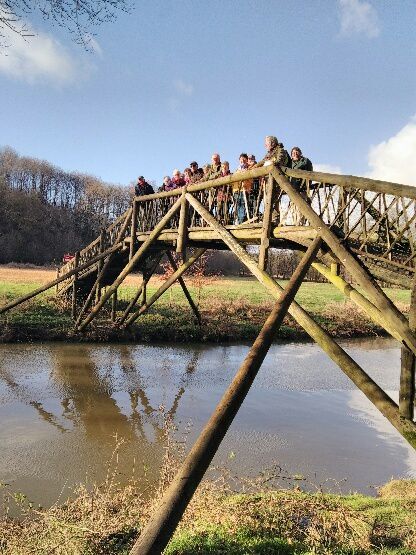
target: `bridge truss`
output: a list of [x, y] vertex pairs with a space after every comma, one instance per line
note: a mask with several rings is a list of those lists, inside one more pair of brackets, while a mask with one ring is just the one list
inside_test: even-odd
[[[181, 189], [135, 198], [131, 207], [96, 239], [59, 270], [56, 280], [0, 308], [2, 313], [55, 285], [58, 295], [70, 295], [76, 329], [81, 332], [99, 315], [107, 302], [111, 301], [111, 326], [128, 327], [148, 310], [175, 281], [179, 281], [196, 319], [201, 323], [200, 315], [183, 279], [183, 275], [207, 249], [229, 249], [275, 298], [276, 303], [245, 360], [163, 498], [159, 507], [132, 550], [135, 555], [162, 552], [246, 395], [286, 314], [289, 313], [380, 411], [412, 446], [416, 448], [416, 425], [414, 421], [416, 336], [416, 290], [415, 284], [416, 256], [416, 188], [408, 186], [361, 178], [289, 169], [271, 165], [192, 185]], [[402, 345], [399, 405], [395, 403], [389, 396], [294, 299], [311, 265]], [[268, 251], [271, 247], [298, 251], [305, 253], [284, 290], [267, 271]], [[385, 294], [376, 280], [413, 289], [409, 320], [405, 317]], [[143, 279], [132, 300], [123, 311], [118, 310], [117, 290], [132, 270], [141, 270]], [[147, 284], [163, 256], [167, 257], [174, 272], [150, 299], [146, 294]], [[342, 265], [352, 279], [350, 284], [338, 274]], [[247, 251], [246, 245], [258, 245], [258, 257]], [[171, 251], [182, 253], [182, 262], [177, 266]]]

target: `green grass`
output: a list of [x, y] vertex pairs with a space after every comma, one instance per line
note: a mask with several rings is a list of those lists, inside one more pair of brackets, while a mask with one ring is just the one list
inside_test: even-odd
[[[258, 491], [250, 494], [236, 494], [211, 482], [202, 482], [165, 551], [164, 555], [230, 554], [331, 555], [410, 555], [416, 551], [416, 480], [397, 480], [379, 490], [382, 496], [372, 498], [357, 494], [343, 495], [304, 492], [297, 490]], [[141, 494], [140, 486], [134, 482], [122, 487], [111, 481], [100, 487], [81, 488], [66, 503], [43, 510], [28, 509], [27, 502], [22, 494], [13, 494], [12, 499], [25, 509], [24, 518], [19, 521], [7, 518], [0, 521], [0, 555], [16, 555], [31, 553], [54, 553], [58, 555], [127, 555], [142, 529], [148, 521], [162, 492], [158, 487], [154, 493], [156, 498], [146, 499]]]
[[[175, 284], [156, 302], [146, 314], [140, 317], [132, 327], [125, 331], [114, 329], [107, 323], [103, 324], [97, 319], [85, 335], [74, 334], [73, 326], [68, 309], [63, 309], [55, 300], [53, 289], [5, 313], [0, 322], [0, 340], [9, 341], [60, 339], [81, 339], [104, 341], [108, 340], [179, 341], [210, 341], [251, 340], [255, 338], [275, 301], [259, 282], [252, 278], [204, 278], [198, 282], [188, 279], [188, 288], [202, 315], [203, 325], [199, 328], [179, 285]], [[309, 312], [334, 336], [345, 337], [382, 334], [383, 330], [369, 320], [331, 284], [315, 283], [302, 283], [296, 301]], [[20, 283], [0, 282], [0, 306], [37, 288], [39, 283]], [[305, 339], [307, 334], [288, 316], [279, 332], [279, 337], [283, 339]], [[404, 310], [410, 302], [410, 290], [386, 289], [386, 294]], [[119, 316], [135, 293], [135, 287], [123, 285], [119, 290]], [[147, 299], [152, 297], [160, 283], [148, 286]], [[279, 282], [284, 287], [286, 282]]]

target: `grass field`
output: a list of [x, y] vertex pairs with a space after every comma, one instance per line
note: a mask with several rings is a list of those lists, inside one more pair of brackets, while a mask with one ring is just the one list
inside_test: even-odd
[[[102, 320], [97, 320], [88, 332], [82, 336], [74, 335], [73, 324], [67, 311], [57, 303], [52, 289], [5, 314], [0, 324], [0, 337], [2, 341], [49, 339], [68, 339], [111, 340], [210, 341], [251, 340], [256, 336], [273, 304], [272, 297], [255, 278], [193, 277], [186, 280], [190, 291], [202, 315], [203, 323], [199, 328], [193, 317], [180, 286], [176, 284], [168, 290], [146, 314], [140, 317], [135, 325], [125, 331], [116, 330]], [[334, 335], [346, 337], [384, 333], [381, 329], [373, 323], [354, 305], [349, 301], [332, 284], [303, 283], [295, 299]], [[3, 266], [0, 270], [0, 304], [4, 304], [54, 279], [56, 271], [39, 268], [18, 268]], [[119, 290], [119, 310], [123, 309], [132, 297], [141, 280], [140, 275], [129, 275]], [[302, 338], [306, 335], [289, 316], [282, 326], [278, 336], [284, 338]], [[387, 293], [402, 311], [406, 312], [410, 299], [410, 291], [398, 289], [386, 289]], [[164, 280], [159, 277], [154, 277], [150, 282], [147, 294], [148, 300]]]

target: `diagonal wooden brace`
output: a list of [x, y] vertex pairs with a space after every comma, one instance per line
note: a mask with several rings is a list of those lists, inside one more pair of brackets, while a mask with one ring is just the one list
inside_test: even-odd
[[276, 332], [279, 328], [307, 272], [321, 245], [321, 239], [317, 237], [307, 251], [265, 323], [249, 352], [222, 398], [163, 497], [155, 513], [147, 524], [129, 555], [150, 555], [161, 553], [167, 544], [203, 476], [210, 464], [225, 435], [243, 402], [271, 345]]
[[194, 255], [184, 262], [164, 283], [152, 297], [135, 312], [127, 319], [125, 323], [125, 327], [130, 325], [142, 314], [147, 311], [150, 307], [169, 288], [201, 255], [205, 252], [206, 248], [201, 248], [196, 251]]
[[[194, 313], [199, 325], [201, 325], [201, 316], [198, 309], [193, 300], [181, 275], [178, 276], [178, 281], [191, 308]], [[178, 272], [178, 267], [171, 253], [167, 250], [167, 256], [174, 272]]]
[[288, 194], [290, 198], [302, 213], [321, 236], [333, 253], [348, 270], [357, 282], [368, 296], [370, 301], [374, 304], [383, 315], [387, 324], [391, 329], [395, 329], [402, 339], [402, 341], [412, 352], [416, 354], [416, 336], [410, 329], [409, 325], [406, 319], [400, 312], [355, 257], [351, 254], [341, 241], [314, 211], [308, 203], [295, 188], [279, 168], [273, 167], [271, 172], [280, 187]]
[[162, 258], [165, 253], [162, 251], [161, 255], [156, 258], [154, 263], [150, 269], [150, 270], [146, 276], [143, 275], [143, 280], [136, 293], [130, 302], [123, 314], [120, 318], [116, 323], [119, 328], [124, 322], [134, 306], [140, 297], [144, 288], [145, 288], [154, 272], [159, 264]]
[[[289, 312], [293, 317], [353, 382], [367, 397], [415, 449], [416, 447], [416, 423], [405, 421], [400, 416], [398, 406], [384, 391], [342, 348], [300, 305], [293, 301], [290, 307]], [[188, 193], [187, 198], [189, 202], [218, 234], [239, 259], [270, 292], [276, 298], [280, 298], [283, 288], [265, 272], [258, 268], [256, 261], [247, 253], [229, 231], [219, 224], [198, 200]]]
[[180, 207], [181, 200], [180, 197], [159, 222], [146, 240], [137, 251], [110, 287], [105, 291], [100, 300], [87, 317], [77, 328], [81, 331], [94, 319], [105, 303], [124, 280], [127, 275], [132, 271], [137, 263], [154, 242], [175, 213], [177, 212]]
[[333, 273], [325, 264], [319, 262], [315, 262], [311, 265], [347, 297], [351, 299], [356, 305], [363, 309], [368, 316], [375, 322], [388, 332], [389, 334], [400, 342], [403, 340], [396, 330], [387, 326], [386, 321], [382, 313], [364, 296], [351, 285], [345, 281], [342, 277]]

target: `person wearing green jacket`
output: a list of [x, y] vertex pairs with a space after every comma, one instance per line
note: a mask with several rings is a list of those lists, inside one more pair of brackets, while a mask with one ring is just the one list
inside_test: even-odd
[[[296, 146], [291, 149], [291, 155], [292, 169], [295, 169], [309, 171], [313, 171], [313, 167], [312, 163], [308, 158], [303, 156], [301, 149]], [[292, 184], [299, 190], [301, 190], [303, 180], [300, 178], [296, 178], [292, 177], [291, 180]]]

